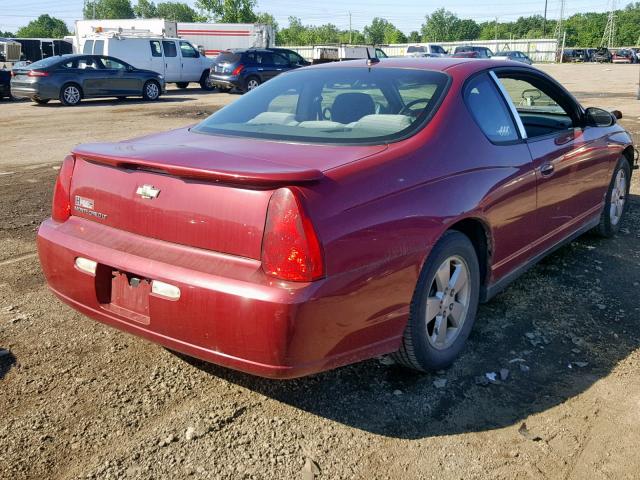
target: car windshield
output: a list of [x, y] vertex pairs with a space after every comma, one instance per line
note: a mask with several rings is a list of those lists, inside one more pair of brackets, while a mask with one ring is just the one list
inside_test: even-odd
[[319, 143], [383, 143], [409, 135], [423, 126], [435, 111], [448, 83], [448, 76], [440, 72], [412, 69], [388, 68], [332, 67], [303, 69], [280, 75], [245, 95], [212, 115], [194, 128], [195, 132], [280, 140]]

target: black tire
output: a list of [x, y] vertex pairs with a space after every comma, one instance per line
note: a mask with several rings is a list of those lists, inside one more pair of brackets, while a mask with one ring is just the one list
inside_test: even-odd
[[143, 85], [142, 95], [144, 100], [151, 101], [155, 101], [159, 99], [161, 91], [160, 85], [157, 81], [153, 80], [149, 80]]
[[188, 87], [189, 83], [190, 82], [177, 82], [176, 84], [179, 89], [186, 89]]
[[64, 85], [60, 90], [59, 100], [63, 105], [68, 106], [76, 106], [81, 102], [82, 98], [82, 90], [80, 86], [74, 83], [69, 83]]
[[243, 92], [248, 92], [253, 89], [258, 87], [261, 83], [261, 81], [259, 77], [255, 76], [249, 76], [245, 81], [243, 90], [245, 91]]
[[[422, 270], [411, 302], [410, 315], [403, 337], [401, 348], [393, 354], [394, 360], [400, 364], [412, 369], [423, 372], [445, 368], [452, 364], [464, 347], [474, 323], [478, 307], [480, 286], [480, 273], [477, 255], [473, 245], [467, 236], [457, 231], [448, 231], [436, 244]], [[436, 275], [440, 267], [446, 265], [445, 271], [455, 265], [451, 278], [453, 279], [459, 265], [466, 268], [467, 281], [459, 292], [445, 292], [444, 297], [436, 297], [437, 282]], [[466, 305], [459, 328], [448, 328], [454, 305]], [[434, 345], [435, 337], [439, 338], [437, 327], [438, 317], [443, 318], [445, 327], [444, 334], [445, 342], [438, 347]], [[432, 320], [427, 318], [427, 302], [429, 298], [436, 299], [437, 311], [446, 314], [435, 316]], [[451, 342], [448, 346], [447, 341]]]
[[209, 70], [206, 70], [202, 75], [199, 83], [200, 83], [201, 88], [206, 91], [213, 91], [215, 88], [215, 86], [211, 81], [209, 74]]
[[40, 105], [44, 105], [46, 104], [51, 100], [49, 99], [31, 98], [32, 101]]
[[[606, 238], [610, 238], [616, 235], [618, 232], [628, 206], [628, 198], [631, 180], [631, 171], [629, 163], [626, 158], [621, 156], [618, 160], [609, 185], [605, 199], [605, 204], [600, 218], [600, 222], [595, 230], [597, 234]], [[624, 188], [620, 191], [618, 183], [620, 175], [624, 180]]]

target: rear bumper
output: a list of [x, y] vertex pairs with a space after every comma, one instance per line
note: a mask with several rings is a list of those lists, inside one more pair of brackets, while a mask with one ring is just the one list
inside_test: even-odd
[[225, 88], [242, 88], [242, 81], [240, 77], [236, 76], [227, 76], [212, 74], [210, 74], [210, 80], [213, 85], [218, 87]]
[[59, 96], [59, 87], [48, 77], [27, 80], [19, 79], [11, 79], [11, 90], [14, 97], [23, 98], [57, 99]]
[[[314, 373], [395, 350], [399, 346], [404, 310], [399, 315], [387, 316], [384, 322], [367, 319], [363, 322], [348, 317], [358, 308], [351, 303], [360, 301], [359, 296], [344, 291], [344, 278], [335, 286], [328, 279], [303, 285], [271, 280], [263, 274], [258, 261], [181, 246], [124, 232], [87, 220], [73, 218], [62, 224], [47, 219], [40, 227], [37, 242], [41, 265], [49, 286], [60, 299], [89, 317], [193, 357], [260, 376], [275, 378], [292, 378]], [[113, 270], [131, 273], [142, 278], [161, 281], [180, 287], [181, 295], [175, 302], [150, 293], [148, 304], [149, 320], [144, 322], [110, 308], [111, 274]], [[96, 261], [99, 265], [95, 277], [75, 268], [75, 259], [80, 256]], [[336, 298], [337, 293], [345, 295], [345, 301]]]

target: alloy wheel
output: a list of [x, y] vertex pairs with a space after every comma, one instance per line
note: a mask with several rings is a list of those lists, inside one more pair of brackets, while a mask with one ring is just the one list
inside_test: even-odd
[[146, 89], [146, 93], [148, 98], [152, 100], [156, 99], [158, 96], [159, 92], [158, 85], [153, 82], [151, 82], [147, 84]]
[[247, 84], [247, 90], [250, 91], [258, 87], [259, 86], [259, 82], [258, 81], [254, 79], [250, 79]]
[[437, 270], [431, 282], [425, 310], [428, 342], [436, 349], [443, 350], [450, 347], [459, 335], [466, 320], [469, 307], [471, 290], [469, 285], [470, 273], [469, 268], [464, 259], [458, 256], [451, 256], [442, 263]]
[[81, 95], [77, 87], [71, 85], [66, 87], [63, 93], [64, 98], [67, 103], [71, 105], [77, 104], [80, 100]]
[[624, 170], [620, 168], [616, 176], [613, 188], [611, 192], [610, 207], [610, 221], [612, 225], [617, 225], [621, 218], [623, 213], [626, 200], [627, 184], [626, 174]]

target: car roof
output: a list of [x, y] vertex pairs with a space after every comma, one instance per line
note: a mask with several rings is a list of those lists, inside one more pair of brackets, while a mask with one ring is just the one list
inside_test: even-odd
[[[305, 69], [358, 67], [377, 68], [396, 68], [419, 69], [444, 72], [453, 69], [463, 68], [469, 72], [481, 71], [490, 68], [507, 67], [514, 68], [514, 62], [488, 59], [461, 58], [445, 57], [432, 58], [414, 57], [392, 57], [388, 58], [384, 58], [372, 64], [366, 59], [335, 62], [331, 62], [305, 67]], [[518, 68], [530, 68], [537, 71], [538, 70], [523, 64]]]

